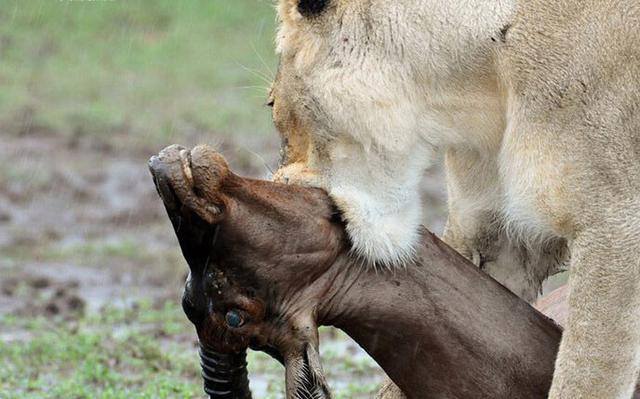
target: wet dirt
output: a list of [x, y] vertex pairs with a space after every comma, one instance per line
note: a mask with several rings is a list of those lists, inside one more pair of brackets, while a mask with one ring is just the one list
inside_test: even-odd
[[[147, 159], [162, 147], [127, 151], [54, 136], [32, 136], [4, 138], [0, 152], [0, 312], [24, 315], [63, 314], [97, 310], [105, 304], [124, 303], [140, 298], [158, 298], [175, 295], [181, 288], [186, 270], [180, 258], [175, 238], [149, 176], [146, 165]], [[241, 144], [230, 158], [243, 174], [259, 177], [269, 172], [260, 158], [247, 156], [246, 144]], [[265, 143], [257, 142], [255, 147], [268, 148]], [[223, 151], [232, 144], [221, 144]], [[278, 153], [274, 145], [268, 152]]]

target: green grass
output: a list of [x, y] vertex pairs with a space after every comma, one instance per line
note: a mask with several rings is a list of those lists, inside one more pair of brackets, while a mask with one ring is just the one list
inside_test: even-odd
[[257, 134], [271, 131], [269, 111], [263, 106], [267, 88], [276, 65], [274, 53], [275, 12], [270, 0], [193, 0], [177, 2], [173, 0], [82, 1], [64, 0], [8, 0], [0, 8], [0, 79], [3, 89], [0, 93], [0, 129], [15, 134], [41, 132], [109, 139], [113, 137], [130, 139], [134, 142], [167, 142], [192, 134]]
[[[178, 398], [202, 397], [202, 384], [196, 350], [192, 340], [195, 334], [174, 300], [157, 306], [145, 301], [130, 309], [108, 308], [75, 321], [53, 318], [37, 318], [28, 320], [10, 315], [0, 316], [0, 323], [5, 331], [26, 331], [32, 335], [30, 339], [15, 341], [0, 341], [0, 399], [32, 399], [65, 398], [71, 399]], [[329, 349], [346, 338], [342, 333], [323, 344], [330, 348], [322, 353], [329, 381], [344, 381], [334, 388], [334, 397], [340, 399], [373, 397], [379, 386], [365, 377], [376, 373], [372, 360], [349, 361], [349, 354]], [[258, 375], [267, 386], [261, 397], [267, 399], [281, 398], [284, 391], [284, 370], [276, 361], [261, 353], [250, 352], [248, 360], [252, 375]]]
[[42, 241], [35, 245], [31, 242], [14, 245], [3, 251], [3, 255], [0, 259], [0, 267], [23, 262], [53, 262], [77, 264], [92, 267], [99, 267], [116, 262], [125, 262], [129, 264], [153, 264], [155, 270], [175, 270], [177, 264], [182, 266], [184, 262], [179, 252], [175, 249], [161, 250], [149, 247], [147, 243], [125, 234], [121, 234], [115, 237], [95, 239], [84, 239], [68, 243]]
[[186, 342], [163, 345], [165, 341], [190, 331], [182, 313], [175, 305], [169, 303], [157, 309], [145, 303], [134, 310], [108, 309], [97, 315], [88, 316], [77, 322], [65, 322], [40, 318], [22, 322], [12, 316], [4, 316], [0, 321], [7, 329], [23, 328], [33, 333], [32, 339], [21, 342], [0, 342], [0, 356], [3, 366], [0, 370], [0, 398], [191, 398], [200, 394], [201, 388], [196, 351]]
[[[155, 252], [142, 244], [128, 237], [118, 237], [118, 239], [104, 240], [83, 240], [74, 244], [61, 246], [44, 246], [38, 251], [31, 250], [28, 255], [32, 255], [35, 253], [40, 260], [55, 261], [67, 261], [72, 259], [89, 264], [94, 264], [109, 260], [120, 259], [143, 263], [160, 262], [169, 254]], [[171, 258], [167, 263], [176, 260]]]

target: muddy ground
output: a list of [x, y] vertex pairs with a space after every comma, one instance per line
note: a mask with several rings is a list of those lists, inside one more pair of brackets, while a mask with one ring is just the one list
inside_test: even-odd
[[[28, 135], [5, 137], [0, 148], [0, 315], [9, 316], [14, 320], [40, 320], [53, 326], [68, 325], [109, 309], [135, 310], [143, 304], [161, 309], [166, 304], [178, 304], [187, 268], [180, 255], [178, 245], [147, 171], [146, 160], [163, 146], [130, 148], [36, 132]], [[338, 391], [338, 397], [369, 397], [383, 376], [373, 363], [354, 343], [336, 331], [324, 330], [323, 354], [333, 387]], [[278, 151], [276, 137], [253, 138], [249, 140], [229, 137], [210, 140], [196, 136], [187, 146], [202, 141], [214, 142], [239, 174], [256, 177], [267, 177], [275, 165]], [[281, 397], [282, 372], [267, 359], [254, 355], [251, 367], [255, 397]], [[436, 232], [442, 228], [444, 196], [441, 173], [433, 172], [425, 180], [425, 206], [432, 211], [428, 223]], [[197, 368], [194, 335], [189, 324], [178, 315], [177, 328], [163, 335], [158, 342], [193, 352], [193, 371]], [[0, 344], [28, 343], [40, 334], [28, 322], [15, 322], [0, 328]], [[157, 325], [133, 326], [143, 334], [158, 336]], [[199, 384], [197, 372], [187, 375], [195, 385]], [[5, 389], [23, 389], [19, 385]]]

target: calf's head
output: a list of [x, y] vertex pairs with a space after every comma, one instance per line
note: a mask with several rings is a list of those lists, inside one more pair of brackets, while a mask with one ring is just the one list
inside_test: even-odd
[[170, 146], [149, 161], [149, 165], [155, 184], [167, 211], [190, 269], [183, 296], [183, 308], [196, 329], [202, 348], [203, 375], [207, 392], [214, 398], [250, 398], [246, 373], [245, 352], [249, 347], [267, 352], [286, 366], [287, 397], [330, 397], [319, 363], [317, 327], [323, 304], [336, 288], [336, 260], [347, 256], [343, 227], [325, 193], [321, 190], [282, 185], [237, 177], [231, 172], [223, 158], [210, 147], [199, 146], [190, 151], [180, 146]]

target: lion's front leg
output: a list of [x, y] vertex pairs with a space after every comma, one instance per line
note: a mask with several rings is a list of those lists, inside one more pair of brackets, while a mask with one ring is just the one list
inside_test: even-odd
[[638, 256], [640, 252], [640, 205], [634, 207], [626, 206], [580, 233], [572, 245], [572, 259], [570, 284], [568, 325], [564, 333], [556, 365], [556, 370], [550, 395], [550, 399], [628, 399], [632, 395], [640, 368], [640, 263]]

